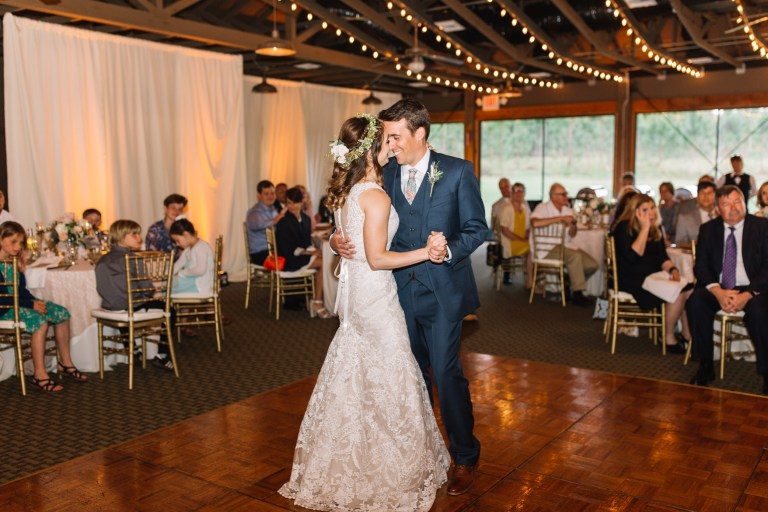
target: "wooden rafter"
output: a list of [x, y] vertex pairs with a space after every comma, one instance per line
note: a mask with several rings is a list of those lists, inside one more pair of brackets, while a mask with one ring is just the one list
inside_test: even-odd
[[737, 68], [742, 65], [733, 56], [709, 43], [704, 36], [701, 24], [698, 20], [699, 16], [685, 6], [683, 2], [679, 0], [669, 0], [673, 8], [681, 22], [695, 43], [704, 50]]

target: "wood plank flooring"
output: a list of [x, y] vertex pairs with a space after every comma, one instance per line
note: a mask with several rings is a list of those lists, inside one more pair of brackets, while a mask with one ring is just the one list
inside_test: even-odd
[[[768, 400], [761, 397], [636, 378], [515, 359], [469, 353], [462, 356], [466, 375], [470, 379], [476, 420], [476, 434], [483, 445], [478, 480], [470, 493], [451, 498], [441, 489], [432, 511], [444, 512], [561, 511], [607, 510], [616, 511], [768, 511]], [[83, 456], [0, 487], [0, 510], [5, 512], [28, 511], [270, 511], [301, 510], [275, 492], [289, 477], [294, 442], [315, 379], [306, 379], [204, 414], [119, 445]], [[55, 425], [51, 425], [50, 435], [55, 436]]]

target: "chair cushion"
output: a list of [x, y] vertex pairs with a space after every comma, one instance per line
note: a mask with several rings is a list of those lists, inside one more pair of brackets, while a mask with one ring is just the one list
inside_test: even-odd
[[[107, 310], [99, 308], [101, 309], [92, 310], [91, 314], [93, 318], [127, 322], [130, 320], [127, 310], [113, 311]], [[144, 321], [164, 318], [166, 315], [163, 310], [155, 309], [149, 309], [151, 310], [134, 312], [134, 321]]]
[[278, 271], [277, 274], [280, 278], [288, 279], [293, 278], [301, 278], [308, 277], [316, 273], [316, 269], [305, 269], [307, 270], [287, 271]]
[[172, 300], [184, 300], [191, 299], [202, 300], [215, 298], [216, 294], [206, 294], [189, 292], [187, 293], [182, 293], [172, 294], [171, 297]]
[[250, 268], [254, 270], [261, 271], [265, 271], [266, 273], [267, 269], [264, 266], [255, 264], [254, 263], [250, 263]]
[[541, 265], [546, 265], [559, 266], [563, 264], [563, 261], [557, 259], [551, 258], [539, 258], [535, 260], [535, 262]]
[[718, 318], [719, 317], [738, 318], [743, 318], [744, 316], [744, 311], [740, 311], [733, 313], [727, 313], [723, 310], [719, 310], [717, 313]]
[[611, 289], [609, 293], [610, 298], [614, 298], [614, 294], [618, 300], [624, 302], [635, 302], [634, 297], [630, 293], [621, 291], [615, 292]]
[[[15, 329], [14, 322], [13, 320], [3, 320], [1, 321], [0, 322], [0, 330], [13, 330]], [[24, 323], [25, 322], [20, 322], [20, 328], [23, 330], [27, 329]]]

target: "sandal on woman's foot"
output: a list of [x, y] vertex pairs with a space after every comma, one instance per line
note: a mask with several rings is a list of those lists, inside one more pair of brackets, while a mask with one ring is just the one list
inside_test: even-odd
[[51, 378], [41, 379], [35, 378], [37, 377], [32, 377], [31, 381], [34, 386], [45, 392], [56, 393], [63, 391], [64, 387], [57, 383]]
[[86, 382], [90, 379], [81, 372], [74, 366], [66, 366], [59, 362], [58, 361], [58, 366], [61, 374], [67, 376], [71, 378], [75, 381], [81, 383]]
[[315, 318], [316, 316], [322, 319], [327, 319], [333, 316], [328, 312], [324, 306], [323, 301], [319, 300], [313, 300], [310, 309], [310, 314], [311, 318]]

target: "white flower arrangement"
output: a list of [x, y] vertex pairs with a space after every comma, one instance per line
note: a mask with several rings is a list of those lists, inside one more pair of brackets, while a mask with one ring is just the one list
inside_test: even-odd
[[437, 162], [433, 162], [427, 174], [427, 178], [430, 184], [430, 199], [435, 185], [443, 176], [443, 172], [440, 170]]

